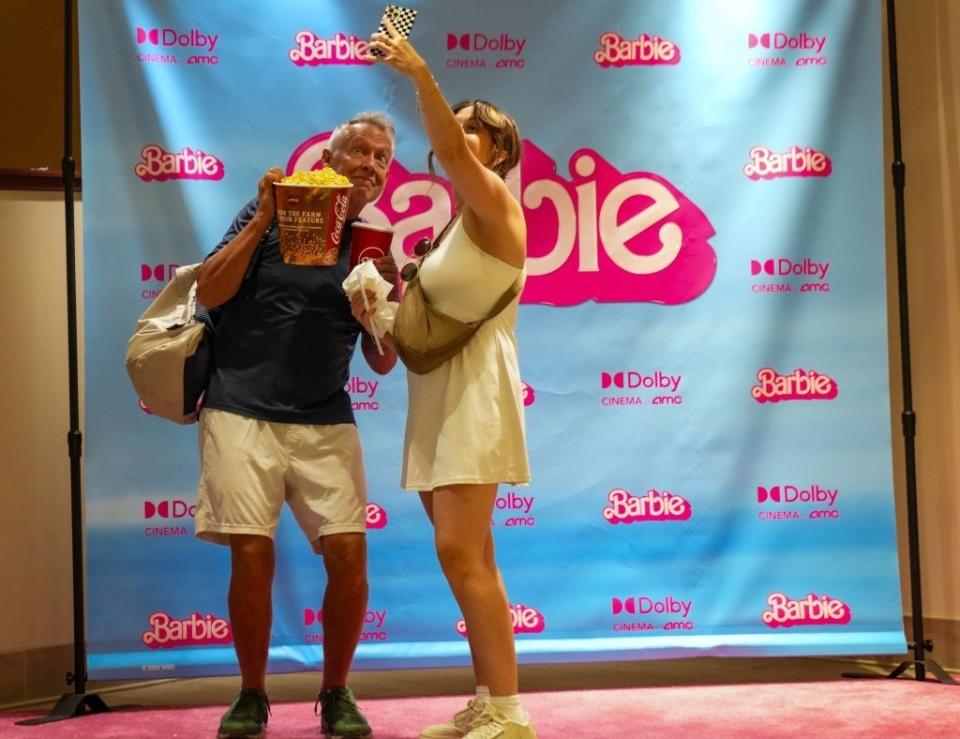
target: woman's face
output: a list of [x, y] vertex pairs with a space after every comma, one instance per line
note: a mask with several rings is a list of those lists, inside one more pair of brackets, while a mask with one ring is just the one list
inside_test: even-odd
[[456, 117], [462, 128], [467, 145], [480, 162], [492, 170], [498, 162], [505, 154], [495, 147], [490, 132], [478, 121], [474, 117], [474, 106], [470, 105], [456, 113]]

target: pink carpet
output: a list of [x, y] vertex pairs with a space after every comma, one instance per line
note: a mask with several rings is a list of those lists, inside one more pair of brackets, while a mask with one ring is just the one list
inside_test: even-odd
[[[960, 737], [960, 688], [903, 680], [643, 688], [525, 694], [525, 702], [543, 739], [609, 737], [880, 737]], [[32, 727], [14, 726], [14, 721], [42, 713], [35, 711], [0, 714], [0, 737], [46, 738], [93, 737], [104, 739], [170, 737], [213, 737], [223, 706], [131, 709]], [[422, 724], [445, 719], [463, 705], [464, 697], [443, 697], [360, 700], [378, 739], [414, 738]], [[319, 721], [312, 716], [313, 703], [275, 704], [269, 727], [268, 737], [319, 737]]]

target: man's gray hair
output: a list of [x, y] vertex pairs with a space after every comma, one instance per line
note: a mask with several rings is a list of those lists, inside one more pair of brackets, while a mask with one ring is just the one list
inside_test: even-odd
[[367, 111], [358, 114], [338, 125], [334, 130], [327, 144], [331, 151], [341, 144], [349, 128], [356, 124], [369, 124], [378, 128], [387, 135], [390, 140], [392, 149], [395, 149], [395, 127], [390, 117], [381, 112]]

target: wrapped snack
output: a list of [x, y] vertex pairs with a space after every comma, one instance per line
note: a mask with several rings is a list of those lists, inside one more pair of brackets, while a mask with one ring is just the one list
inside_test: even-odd
[[352, 270], [342, 284], [345, 293], [351, 298], [356, 292], [360, 290], [366, 308], [370, 307], [367, 296], [367, 291], [373, 292], [375, 296], [373, 304], [377, 309], [371, 319], [371, 330], [379, 353], [384, 354], [379, 339], [392, 330], [397, 311], [398, 303], [386, 299], [394, 287], [380, 275], [372, 261], [363, 261]]

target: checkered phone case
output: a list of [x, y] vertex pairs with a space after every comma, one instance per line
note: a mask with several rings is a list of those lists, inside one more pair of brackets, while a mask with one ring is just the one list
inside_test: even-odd
[[[417, 14], [417, 10], [394, 5], [387, 5], [385, 9], [378, 28], [378, 32], [385, 33], [386, 29], [385, 19], [389, 17], [401, 37], [408, 39], [412, 30]], [[383, 52], [375, 48], [369, 49], [372, 55], [380, 57], [384, 56]]]

